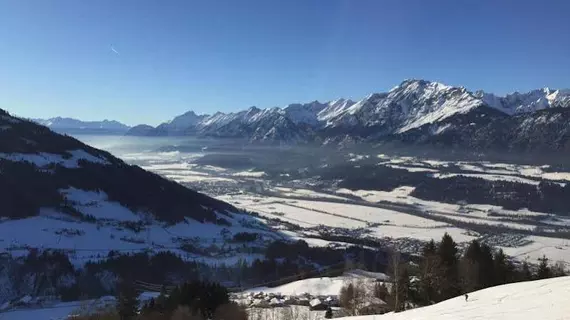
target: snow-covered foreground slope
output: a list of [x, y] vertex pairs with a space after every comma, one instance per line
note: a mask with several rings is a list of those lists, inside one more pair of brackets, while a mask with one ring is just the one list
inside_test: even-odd
[[570, 276], [550, 279], [511, 284], [489, 288], [475, 292], [469, 294], [468, 302], [461, 296], [430, 306], [394, 314], [343, 318], [349, 320], [440, 320], [444, 319], [457, 320], [491, 319], [510, 320], [553, 320], [570, 319], [570, 306], [569, 302], [570, 292]]

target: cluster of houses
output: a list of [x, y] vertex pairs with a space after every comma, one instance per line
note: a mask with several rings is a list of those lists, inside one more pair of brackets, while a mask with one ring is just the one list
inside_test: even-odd
[[232, 299], [252, 308], [274, 308], [294, 305], [307, 306], [312, 310], [325, 310], [329, 307], [338, 307], [339, 305], [338, 297], [334, 296], [314, 296], [308, 293], [305, 293], [297, 295], [285, 295], [274, 293], [256, 292], [258, 293], [251, 292], [247, 293], [242, 293], [233, 297]]
[[[337, 311], [340, 306], [339, 301], [337, 296], [317, 296], [306, 293], [298, 295], [284, 295], [275, 293], [255, 292], [251, 292], [238, 295], [234, 295], [233, 300], [242, 304], [250, 308], [276, 308], [290, 306], [306, 306], [312, 311], [323, 311], [328, 309], [329, 307]], [[361, 312], [366, 312], [363, 314], [381, 314], [390, 310], [386, 302], [374, 296], [367, 296], [361, 306]]]

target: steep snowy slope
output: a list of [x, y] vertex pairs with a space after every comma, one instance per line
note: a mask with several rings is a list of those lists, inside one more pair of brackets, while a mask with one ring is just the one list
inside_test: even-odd
[[305, 104], [291, 104], [284, 108], [285, 115], [295, 124], [303, 123], [316, 126], [319, 121], [317, 117], [318, 114], [327, 107], [327, 104], [324, 104], [317, 101], [315, 101]]
[[377, 94], [371, 95], [353, 105], [342, 113], [328, 121], [327, 126], [332, 127], [347, 125], [361, 127], [376, 127], [379, 133], [405, 132], [410, 129], [418, 127], [424, 124], [436, 122], [458, 113], [465, 113], [484, 104], [481, 100], [473, 96], [464, 88], [457, 88], [448, 86], [435, 82], [430, 82], [422, 80], [406, 80], [386, 94]]
[[482, 91], [477, 91], [475, 95], [483, 100], [488, 105], [510, 115], [535, 112], [544, 109], [561, 107], [564, 108], [570, 106], [570, 91], [566, 90], [553, 90], [549, 88], [545, 88], [523, 93], [517, 92], [500, 97], [490, 93], [486, 93]]
[[384, 140], [393, 140], [409, 144], [427, 144], [447, 146], [458, 148], [467, 148], [473, 150], [511, 150], [531, 152], [566, 152], [570, 151], [570, 108], [551, 108], [540, 110], [535, 112], [510, 116], [496, 109], [484, 106], [471, 111], [465, 114], [458, 114], [441, 121], [424, 125], [401, 133], [384, 138]]
[[320, 122], [325, 123], [330, 119], [332, 119], [343, 113], [355, 103], [354, 101], [347, 99], [342, 99], [342, 98], [327, 103], [327, 106], [318, 113], [317, 117]]
[[207, 115], [197, 115], [193, 111], [189, 111], [176, 117], [170, 121], [159, 125], [156, 129], [158, 132], [162, 132], [165, 135], [182, 135], [190, 128], [194, 127], [203, 120], [209, 116]]
[[[213, 264], [232, 263], [240, 259], [255, 259], [259, 254], [240, 251], [248, 247], [259, 248], [278, 238], [283, 239], [281, 234], [271, 230], [261, 221], [224, 202], [209, 197], [133, 165], [129, 165], [107, 152], [90, 147], [73, 138], [55, 133], [46, 127], [33, 122], [13, 117], [0, 109], [0, 263], [0, 305], [24, 295], [42, 296], [59, 294], [79, 283], [80, 279], [73, 269], [73, 265], [82, 265], [93, 260], [100, 261], [117, 253], [150, 256], [164, 256], [166, 250], [187, 260], [195, 260]], [[28, 257], [33, 260], [36, 254], [45, 258], [46, 268], [27, 268]], [[255, 240], [245, 244], [233, 242], [234, 236], [242, 232], [255, 236]], [[95, 287], [113, 285], [114, 278], [101, 275]], [[50, 260], [49, 253], [56, 253], [55, 260]], [[214, 243], [226, 243], [221, 249]]]
[[203, 135], [224, 138], [243, 138], [251, 141], [270, 142], [280, 141], [285, 142], [304, 142], [312, 140], [312, 131], [306, 121], [301, 119], [301, 113], [306, 117], [306, 113], [301, 112], [302, 109], [297, 109], [299, 117], [297, 123], [291, 120], [287, 115], [287, 111], [279, 108], [261, 109], [252, 106], [249, 110], [233, 114], [217, 114], [205, 120], [204, 123], [198, 125], [199, 133]]
[[570, 294], [570, 276], [543, 280], [511, 284], [494, 287], [470, 293], [467, 302], [463, 295], [434, 305], [394, 314], [341, 318], [348, 320], [445, 320], [473, 320], [477, 319], [494, 320], [527, 320], [557, 320], [570, 319], [570, 305], [568, 301]]

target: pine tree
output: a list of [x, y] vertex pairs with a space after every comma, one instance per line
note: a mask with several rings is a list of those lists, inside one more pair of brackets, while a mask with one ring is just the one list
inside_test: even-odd
[[478, 261], [479, 267], [479, 278], [480, 288], [486, 288], [494, 285], [495, 281], [494, 259], [493, 255], [493, 251], [491, 247], [486, 244], [481, 244], [481, 254]]
[[495, 254], [493, 259], [494, 265], [495, 282], [493, 284], [498, 285], [509, 283], [514, 281], [514, 265], [508, 259], [501, 248]]
[[473, 240], [469, 245], [460, 261], [459, 272], [461, 280], [462, 290], [465, 293], [474, 291], [481, 288], [480, 275], [480, 263], [482, 252], [480, 244], [477, 240]]
[[438, 300], [441, 301], [458, 295], [460, 291], [458, 271], [458, 265], [459, 265], [457, 244], [453, 240], [451, 236], [447, 233], [445, 233], [442, 240], [439, 244], [437, 252], [439, 257], [440, 267], [438, 270], [439, 289]]
[[137, 293], [132, 283], [128, 281], [122, 281], [119, 285], [119, 295], [117, 301], [117, 310], [119, 314], [121, 320], [129, 320], [133, 319], [137, 316], [138, 312], [138, 305], [139, 305]]
[[328, 307], [327, 308], [327, 309], [325, 313], [325, 318], [328, 319], [332, 319], [333, 317], [333, 312], [330, 306]]
[[543, 255], [543, 257], [538, 259], [539, 263], [539, 264], [536, 277], [538, 279], [545, 279], [550, 278], [552, 277], [552, 273], [550, 268], [548, 264], [548, 260], [550, 260]]
[[527, 261], [523, 261], [520, 274], [520, 281], [528, 281], [533, 279], [533, 276], [529, 265]]
[[160, 312], [164, 312], [167, 308], [167, 294], [166, 287], [162, 285], [160, 293], [155, 302], [154, 305], [155, 310]]
[[429, 305], [436, 301], [436, 295], [438, 283], [438, 268], [440, 267], [439, 258], [437, 254], [437, 248], [433, 239], [425, 245], [422, 251], [422, 258], [420, 264], [420, 270], [418, 288], [419, 302], [424, 305]]

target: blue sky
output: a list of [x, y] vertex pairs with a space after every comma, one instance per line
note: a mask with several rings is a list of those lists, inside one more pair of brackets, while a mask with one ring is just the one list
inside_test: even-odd
[[504, 94], [513, 90], [524, 91], [539, 87], [570, 87], [570, 1], [485, 1], [361, 0], [357, 1], [319, 0], [169, 1], [131, 0], [111, 1], [1, 0], [0, 5], [0, 107], [20, 116], [35, 117], [70, 116], [86, 120], [115, 119], [131, 125], [141, 123], [158, 124], [188, 110], [204, 113], [235, 111], [254, 105], [262, 108], [315, 100], [323, 101], [343, 97], [358, 99], [371, 92], [387, 91], [407, 78], [421, 78]]

